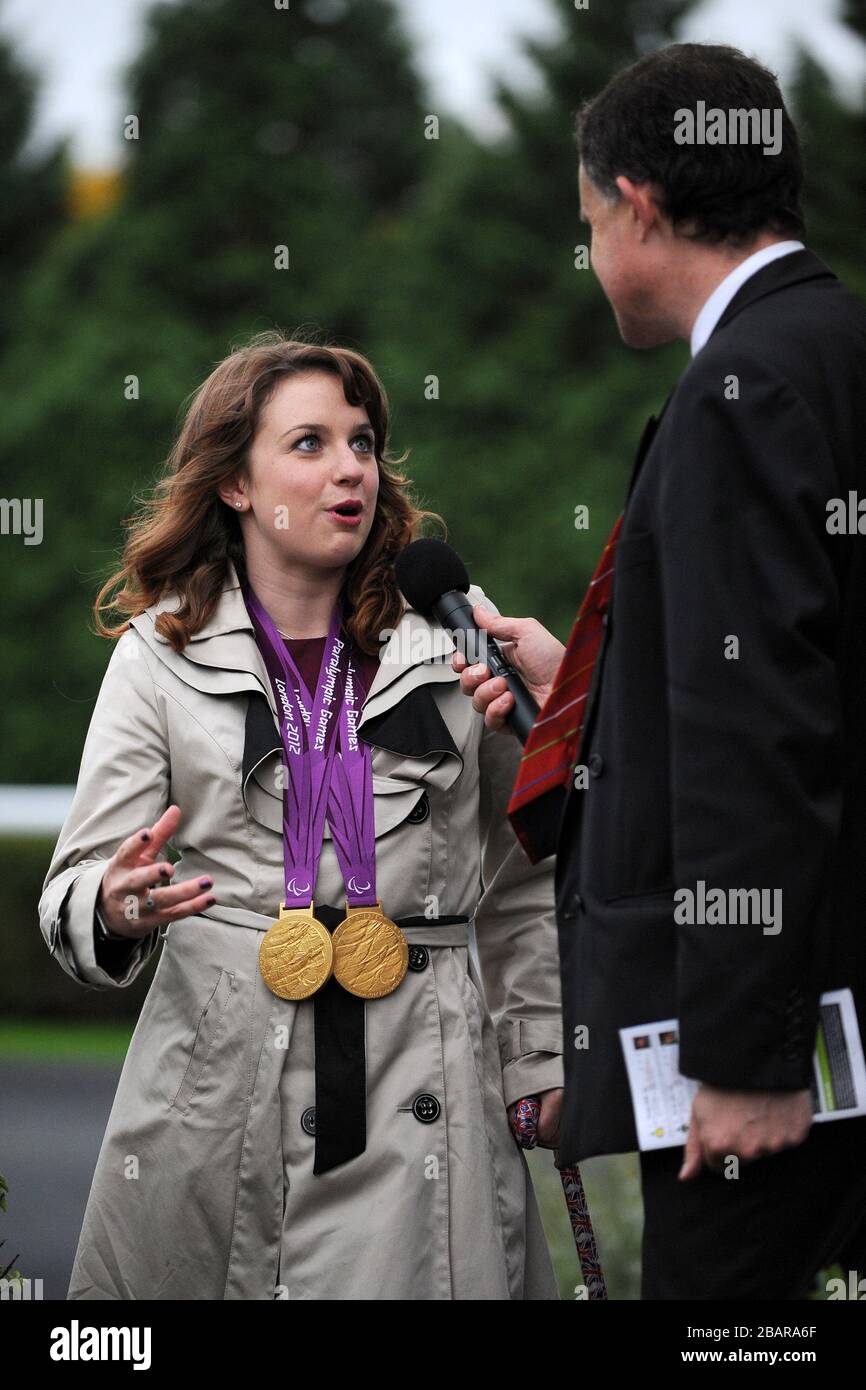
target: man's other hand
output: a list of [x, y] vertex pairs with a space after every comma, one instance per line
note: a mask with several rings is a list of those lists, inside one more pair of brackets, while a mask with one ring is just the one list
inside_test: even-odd
[[713, 1171], [723, 1174], [727, 1158], [735, 1155], [741, 1162], [748, 1163], [798, 1145], [806, 1138], [813, 1121], [811, 1091], [749, 1091], [729, 1090], [703, 1084], [694, 1097], [683, 1163], [678, 1176], [681, 1181], [696, 1177], [704, 1164]]

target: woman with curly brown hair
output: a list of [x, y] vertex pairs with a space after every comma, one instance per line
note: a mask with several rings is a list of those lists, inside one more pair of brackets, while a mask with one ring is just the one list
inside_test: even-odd
[[[161, 941], [162, 953], [128, 1050], [93, 1180], [68, 1293], [69, 1299], [554, 1299], [559, 1296], [524, 1157], [510, 1133], [507, 1107], [526, 1093], [542, 1094], [541, 1144], [556, 1147], [562, 1046], [552, 860], [530, 867], [505, 814], [520, 747], [489, 732], [460, 692], [449, 636], [402, 600], [392, 563], [425, 519], [388, 452], [388, 401], [374, 370], [360, 354], [267, 333], [221, 361], [194, 396], [163, 478], [132, 524], [121, 567], [95, 600], [97, 631], [116, 640], [88, 730], [76, 792], [45, 879], [39, 910], [44, 939], [64, 970], [90, 988], [128, 986]], [[108, 606], [126, 617], [112, 627], [101, 616]]]

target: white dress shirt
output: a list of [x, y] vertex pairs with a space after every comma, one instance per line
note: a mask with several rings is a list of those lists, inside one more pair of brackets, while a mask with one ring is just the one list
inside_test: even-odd
[[771, 244], [757, 251], [738, 264], [719, 284], [705, 302], [698, 314], [692, 327], [690, 344], [692, 358], [703, 347], [729, 303], [743, 283], [752, 275], [775, 259], [805, 248], [802, 241], [790, 239]]

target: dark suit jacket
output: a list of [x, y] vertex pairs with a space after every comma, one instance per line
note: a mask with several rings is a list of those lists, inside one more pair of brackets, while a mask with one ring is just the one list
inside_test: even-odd
[[[866, 535], [829, 535], [827, 501], [855, 492], [866, 499], [866, 309], [814, 254], [804, 249], [771, 262], [740, 287], [703, 349], [692, 360], [641, 442], [616, 555], [612, 597], [577, 761], [589, 768], [587, 790], [571, 790], [559, 827], [557, 903], [562, 971], [566, 1083], [561, 1160], [637, 1148], [618, 1028], [678, 1016], [683, 1074], [724, 1087], [793, 1090], [810, 1085], [819, 992], [849, 985], [866, 1028]], [[674, 891], [715, 888], [781, 890], [781, 931], [745, 922], [676, 924]], [[578, 1026], [588, 1026], [588, 1047], [573, 1046]]]

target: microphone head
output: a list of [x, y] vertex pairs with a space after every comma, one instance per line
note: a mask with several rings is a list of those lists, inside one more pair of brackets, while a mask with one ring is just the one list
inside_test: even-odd
[[465, 565], [455, 550], [443, 540], [427, 537], [412, 542], [397, 555], [394, 566], [398, 587], [411, 607], [426, 617], [432, 616], [433, 605], [443, 594], [453, 590], [469, 591], [470, 581]]

